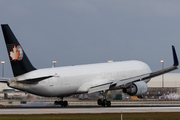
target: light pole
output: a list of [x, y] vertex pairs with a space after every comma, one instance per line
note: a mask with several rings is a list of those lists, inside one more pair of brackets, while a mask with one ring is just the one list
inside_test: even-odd
[[54, 68], [56, 66], [54, 65], [58, 62], [56, 61], [52, 61], [53, 65]]
[[2, 77], [4, 77], [4, 67], [5, 61], [1, 61], [2, 67]]
[[[164, 74], [162, 74], [162, 92], [165, 92], [163, 91], [164, 87]], [[164, 60], [159, 61], [162, 63], [162, 69], [164, 69]]]

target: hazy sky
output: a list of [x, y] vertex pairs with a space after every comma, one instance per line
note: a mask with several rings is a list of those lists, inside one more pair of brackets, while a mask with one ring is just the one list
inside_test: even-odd
[[[0, 24], [9, 24], [14, 33], [33, 65], [37, 68], [46, 68], [52, 66], [52, 61], [56, 59], [57, 63], [56, 66], [62, 66], [105, 62], [108, 60], [120, 61], [127, 60], [139, 60], [148, 64], [153, 72], [162, 68], [160, 61], [162, 58], [165, 62], [165, 67], [172, 66], [172, 54], [171, 45], [175, 45], [177, 53], [180, 59], [180, 0], [25, 0], [0, 0]], [[5, 60], [5, 76], [9, 78], [13, 76], [6, 49], [2, 32], [0, 32], [0, 61]], [[175, 72], [180, 72], [180, 70], [176, 70]], [[2, 69], [0, 69], [0, 73], [2, 73]]]

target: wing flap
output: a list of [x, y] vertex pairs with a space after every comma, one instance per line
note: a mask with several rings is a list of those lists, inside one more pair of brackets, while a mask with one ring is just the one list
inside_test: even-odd
[[121, 80], [117, 80], [119, 81], [116, 83], [115, 82], [111, 85], [117, 84], [114, 86], [119, 86], [124, 85], [131, 82], [136, 81], [138, 81], [145, 77], [149, 76], [149, 74], [145, 74], [143, 75], [142, 75], [134, 77]]
[[96, 86], [91, 87], [88, 91], [88, 93], [92, 93], [97, 92], [104, 90], [109, 90], [109, 88], [112, 82], [108, 83], [107, 83]]

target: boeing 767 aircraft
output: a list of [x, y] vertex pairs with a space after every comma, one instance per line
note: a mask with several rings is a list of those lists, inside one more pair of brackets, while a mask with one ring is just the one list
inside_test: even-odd
[[9, 79], [7, 78], [0, 78], [0, 82], [7, 83], [8, 86], [25, 92], [26, 93], [30, 93], [41, 96], [52, 97], [57, 97], [61, 99], [54, 103], [62, 106], [67, 107], [68, 103], [67, 101], [63, 101], [63, 97], [69, 96], [75, 94], [90, 93], [99, 92], [103, 97], [103, 99], [98, 99], [97, 104], [103, 106], [111, 106], [111, 102], [107, 101], [106, 97], [107, 91], [121, 89], [123, 89], [123, 92], [128, 94], [132, 96], [137, 96], [140, 98], [146, 93], [148, 88], [147, 83], [153, 77], [175, 70], [179, 64], [178, 60], [174, 46], [172, 46], [173, 58], [174, 62], [173, 66], [155, 72], [151, 72], [150, 67], [146, 63], [139, 61], [134, 60], [117, 62], [105, 63], [91, 64], [72, 66], [41, 69], [36, 69], [31, 63], [25, 53], [24, 50], [14, 35], [10, 28], [6, 23], [1, 25], [9, 57], [14, 77]]

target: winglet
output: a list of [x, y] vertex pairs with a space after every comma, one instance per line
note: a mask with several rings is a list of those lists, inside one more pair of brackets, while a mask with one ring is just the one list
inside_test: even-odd
[[177, 56], [176, 51], [174, 46], [172, 46], [173, 58], [174, 62], [173, 66], [178, 66], [179, 64], [179, 62]]

